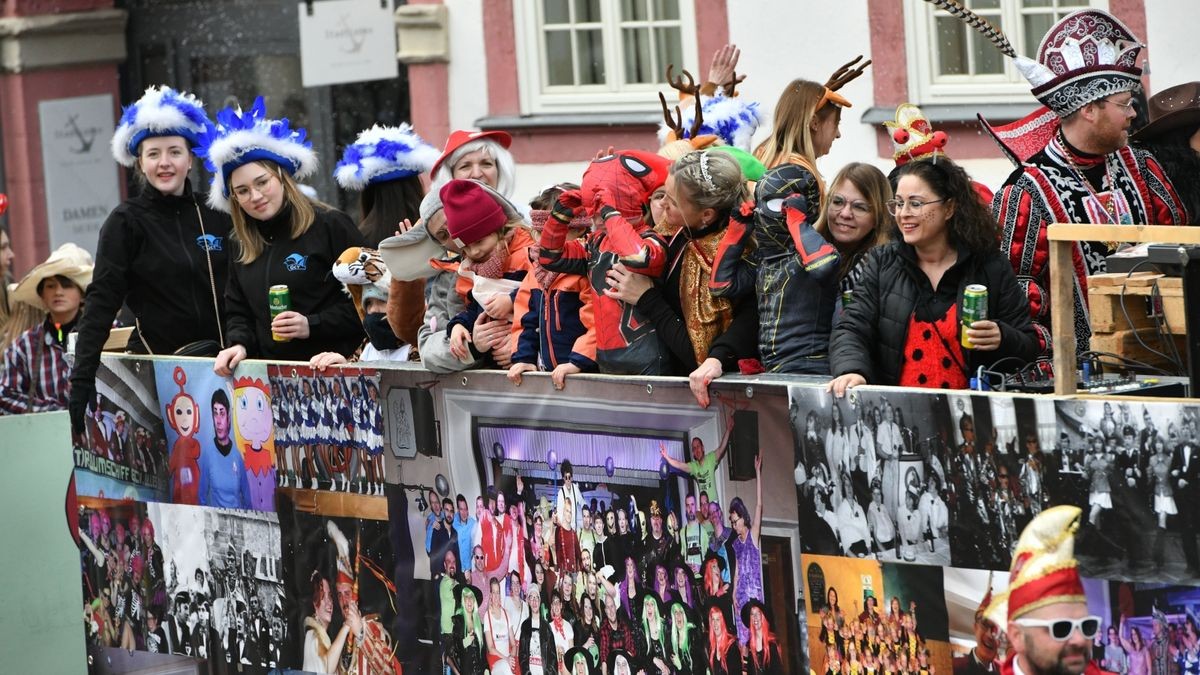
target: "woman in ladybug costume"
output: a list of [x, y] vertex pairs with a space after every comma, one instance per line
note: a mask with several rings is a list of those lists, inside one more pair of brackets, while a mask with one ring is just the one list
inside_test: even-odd
[[[866, 383], [904, 386], [963, 389], [980, 367], [991, 370], [1001, 360], [1016, 368], [1035, 358], [1037, 341], [1022, 292], [1008, 263], [997, 247], [997, 225], [978, 198], [965, 171], [945, 158], [910, 162], [899, 171], [896, 196], [888, 205], [898, 221], [899, 240], [871, 252], [852, 303], [847, 306], [832, 336], [830, 353], [833, 377], [829, 388], [839, 397], [850, 387]], [[966, 286], [980, 283], [988, 288], [986, 320], [977, 321], [965, 332], [974, 348], [964, 348], [960, 339], [961, 302]]]

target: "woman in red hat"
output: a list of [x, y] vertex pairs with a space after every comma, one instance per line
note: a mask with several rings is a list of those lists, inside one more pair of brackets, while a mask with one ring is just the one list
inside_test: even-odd
[[495, 189], [506, 198], [510, 198], [515, 188], [515, 162], [509, 150], [512, 140], [510, 135], [503, 131], [476, 131], [456, 130], [450, 134], [443, 152], [431, 169], [432, 189], [437, 189], [454, 179], [471, 179], [484, 183]]

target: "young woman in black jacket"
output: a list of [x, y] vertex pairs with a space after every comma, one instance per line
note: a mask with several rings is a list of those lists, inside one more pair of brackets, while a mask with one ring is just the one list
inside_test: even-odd
[[[268, 120], [261, 96], [248, 113], [226, 108], [218, 114], [218, 130], [201, 151], [214, 175], [209, 201], [214, 207], [231, 211], [235, 236], [226, 291], [226, 347], [217, 357], [213, 371], [225, 377], [247, 356], [280, 360], [307, 361], [317, 353], [333, 351], [350, 357], [363, 340], [362, 324], [352, 303], [330, 271], [335, 260], [348, 248], [365, 244], [362, 236], [348, 216], [301, 193], [294, 179], [310, 175], [316, 168], [316, 158], [302, 130], [291, 130], [285, 120]], [[286, 284], [290, 298], [290, 309], [272, 317], [268, 297], [270, 287]]]
[[222, 310], [228, 263], [230, 217], [207, 206], [204, 194], [193, 192], [188, 176], [195, 150], [212, 127], [201, 102], [191, 95], [162, 87], [148, 89], [138, 101], [126, 108], [110, 145], [116, 162], [134, 170], [141, 190], [114, 209], [102, 227], [98, 239], [94, 276], [86, 298], [87, 311], [80, 320], [69, 405], [73, 430], [82, 434], [86, 407], [95, 400], [95, 377], [103, 347], [118, 311], [127, 304], [136, 318], [136, 330], [126, 349], [136, 353], [170, 354], [182, 346], [199, 340], [221, 341]]
[[[828, 389], [840, 398], [847, 388], [867, 383], [904, 386], [963, 389], [981, 366], [988, 369], [1006, 358], [1007, 370], [1018, 368], [1036, 356], [1037, 339], [1029, 316], [1027, 302], [1006, 257], [998, 251], [997, 224], [978, 199], [965, 171], [945, 158], [910, 162], [900, 170], [895, 199], [888, 203], [896, 218], [899, 232], [892, 244], [873, 250], [831, 339], [832, 380]], [[975, 321], [965, 332], [973, 348], [961, 346], [961, 312], [964, 289], [971, 284], [983, 284], [988, 290], [987, 320]]]

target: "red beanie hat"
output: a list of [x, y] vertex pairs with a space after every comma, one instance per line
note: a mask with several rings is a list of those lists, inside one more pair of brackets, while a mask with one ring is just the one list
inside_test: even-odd
[[460, 247], [476, 242], [484, 237], [501, 229], [507, 223], [507, 217], [501, 205], [494, 199], [477, 183], [470, 180], [454, 179], [441, 188], [440, 193], [449, 232], [455, 244]]

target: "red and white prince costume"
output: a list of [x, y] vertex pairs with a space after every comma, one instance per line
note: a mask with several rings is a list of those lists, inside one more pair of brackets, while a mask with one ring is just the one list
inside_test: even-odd
[[[985, 616], [999, 626], [1005, 626], [1042, 607], [1063, 603], [1086, 603], [1086, 596], [1073, 551], [1075, 534], [1080, 524], [1082, 510], [1077, 507], [1062, 505], [1045, 510], [1032, 520], [1021, 534], [1013, 556], [1008, 589], [995, 597], [985, 611]], [[1026, 675], [1020, 666], [1015, 650], [1010, 650], [1008, 658], [1000, 665], [1000, 675]], [[1089, 662], [1083, 675], [1099, 675], [1105, 672], [1093, 662]]]
[[[1157, 161], [1147, 151], [1127, 146], [1106, 155], [1090, 155], [1070, 146], [1061, 130], [1061, 120], [1089, 104], [1117, 94], [1140, 91], [1142, 69], [1135, 64], [1142, 46], [1126, 26], [1105, 11], [1091, 9], [1071, 13], [1052, 26], [1040, 43], [1036, 61], [1007, 52], [1032, 86], [1032, 94], [1045, 106], [1023, 119], [998, 128], [983, 123], [1017, 166], [995, 198], [991, 208], [1001, 227], [1001, 249], [1008, 254], [1020, 285], [1026, 290], [1042, 356], [1049, 357], [1053, 347], [1050, 326], [1048, 224], [1056, 223], [1123, 224], [1182, 224], [1185, 218], [1177, 193]], [[1074, 325], [1078, 351], [1088, 351], [1091, 329], [1086, 301], [1087, 275], [1106, 272], [1106, 256], [1114, 250], [1111, 243], [1085, 240], [1074, 247]]]

